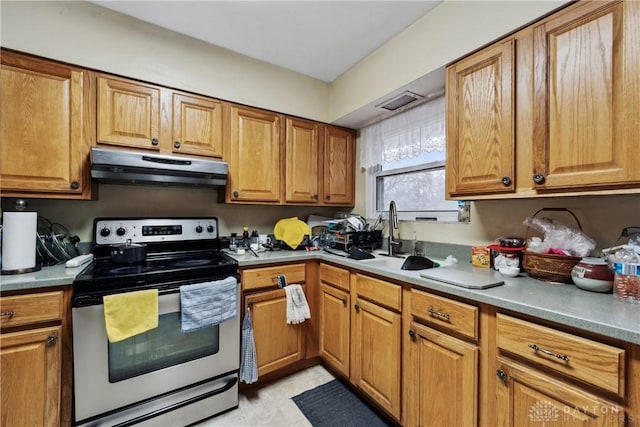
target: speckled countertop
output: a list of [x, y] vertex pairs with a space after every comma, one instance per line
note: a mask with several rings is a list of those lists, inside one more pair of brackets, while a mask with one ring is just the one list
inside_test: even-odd
[[[584, 291], [572, 285], [554, 284], [532, 279], [524, 275], [514, 278], [504, 278], [494, 271], [475, 268], [469, 263], [460, 263], [446, 268], [465, 271], [478, 270], [486, 271], [487, 276], [494, 275], [505, 281], [504, 285], [482, 290], [468, 289], [421, 277], [419, 271], [407, 271], [396, 268], [387, 268], [318, 251], [314, 252], [290, 251], [259, 252], [259, 258], [250, 254], [240, 255], [232, 255], [242, 268], [273, 263], [289, 263], [316, 259], [328, 261], [349, 268], [359, 269], [398, 281], [405, 282], [426, 290], [432, 290], [528, 315], [613, 338], [633, 343], [640, 344], [640, 304], [620, 302], [611, 295]], [[76, 275], [84, 268], [68, 269], [63, 266], [45, 267], [38, 272], [12, 276], [2, 276], [0, 286], [2, 292], [40, 288], [71, 284]]]
[[421, 277], [419, 271], [408, 271], [371, 265], [367, 263], [321, 252], [279, 251], [259, 253], [259, 258], [249, 254], [234, 257], [242, 267], [279, 262], [293, 262], [311, 259], [320, 259], [349, 268], [354, 268], [411, 284], [420, 288], [437, 291], [543, 319], [636, 344], [640, 344], [640, 304], [621, 302], [609, 294], [598, 293], [582, 290], [571, 284], [554, 284], [530, 278], [524, 274], [515, 278], [505, 278], [495, 271], [474, 267], [469, 263], [460, 263], [446, 268], [466, 271], [477, 270], [486, 271], [487, 276], [494, 275], [505, 282], [504, 285], [482, 290], [469, 289]]
[[30, 273], [11, 275], [4, 275], [0, 276], [0, 292], [17, 291], [35, 289], [45, 289], [48, 287], [52, 287], [66, 285], [71, 285], [76, 276], [89, 265], [85, 265], [75, 268], [66, 268], [64, 264], [45, 267], [38, 271]]

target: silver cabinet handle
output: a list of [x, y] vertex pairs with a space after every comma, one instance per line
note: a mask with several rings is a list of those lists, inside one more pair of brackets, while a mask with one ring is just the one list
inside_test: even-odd
[[559, 354], [539, 347], [538, 345], [534, 344], [529, 344], [528, 347], [529, 347], [535, 351], [539, 351], [547, 355], [555, 357], [562, 360], [566, 362], [569, 362], [569, 358], [568, 356]]
[[57, 337], [58, 336], [51, 336], [47, 337], [46, 342], [47, 345], [52, 345], [56, 343], [58, 338]]
[[0, 313], [0, 317], [8, 317], [10, 319], [15, 316], [16, 313], [13, 311], [7, 311], [9, 312], [4, 312]]
[[448, 322], [450, 321], [450, 316], [448, 313], [442, 312], [436, 310], [432, 307], [429, 307], [428, 311], [431, 316], [435, 317]]

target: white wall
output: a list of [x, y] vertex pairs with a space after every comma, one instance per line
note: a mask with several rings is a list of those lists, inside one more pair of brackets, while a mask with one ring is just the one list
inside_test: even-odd
[[445, 0], [433, 10], [343, 74], [331, 84], [330, 101], [330, 120], [334, 121], [366, 105], [374, 103], [393, 91], [437, 70], [448, 63], [542, 16], [564, 4], [568, 0], [542, 1], [471, 1]]
[[99, 70], [186, 90], [227, 100], [326, 122], [328, 121], [328, 84], [324, 82], [228, 51], [123, 15], [87, 2], [73, 1], [0, 1], [1, 19], [0, 43], [5, 47]]

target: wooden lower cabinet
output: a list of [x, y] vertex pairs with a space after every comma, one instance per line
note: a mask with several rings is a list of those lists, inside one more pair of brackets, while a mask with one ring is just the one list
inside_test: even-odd
[[61, 327], [57, 326], [11, 333], [2, 334], [0, 346], [2, 403], [1, 409], [1, 425], [9, 427], [22, 425], [39, 426], [49, 425], [56, 426], [60, 424], [61, 372], [61, 345], [58, 341], [61, 334]]
[[352, 321], [351, 362], [351, 381], [396, 419], [400, 420], [401, 412], [400, 392], [401, 380], [401, 315], [384, 307], [357, 297], [354, 307], [354, 313]]
[[529, 367], [507, 359], [500, 359], [498, 368], [496, 372], [499, 378], [496, 395], [497, 426], [545, 425], [562, 427], [567, 426], [625, 426], [624, 409], [615, 403], [538, 371], [534, 367]]
[[320, 322], [319, 337], [320, 355], [327, 364], [346, 377], [349, 377], [350, 371], [349, 359], [350, 357], [350, 296], [348, 292], [321, 282], [320, 287]]
[[0, 336], [0, 386], [1, 394], [0, 417], [0, 427], [25, 426], [52, 426], [69, 425], [71, 414], [71, 346], [69, 322], [70, 310], [70, 291], [51, 291], [29, 294], [3, 295], [0, 299], [1, 312], [0, 325], [2, 329]]
[[411, 379], [407, 387], [410, 411], [406, 425], [427, 427], [454, 426], [477, 426], [478, 378], [478, 347], [434, 329], [412, 322], [410, 331], [411, 341], [408, 349], [411, 373], [405, 377]]
[[258, 366], [258, 377], [297, 362], [305, 357], [304, 346], [304, 324], [287, 324], [287, 305], [285, 291], [280, 289], [245, 295], [245, 310], [250, 310], [252, 319]]

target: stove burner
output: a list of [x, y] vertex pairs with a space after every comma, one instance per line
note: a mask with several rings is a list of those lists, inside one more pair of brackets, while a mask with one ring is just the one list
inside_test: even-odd
[[181, 260], [176, 262], [175, 265], [177, 267], [192, 267], [199, 266], [210, 265], [214, 263], [214, 260], [210, 259], [190, 259], [188, 260]]
[[133, 264], [135, 265], [130, 265], [113, 268], [110, 269], [106, 272], [115, 275], [120, 274], [143, 273], [147, 270], [146, 264]]

